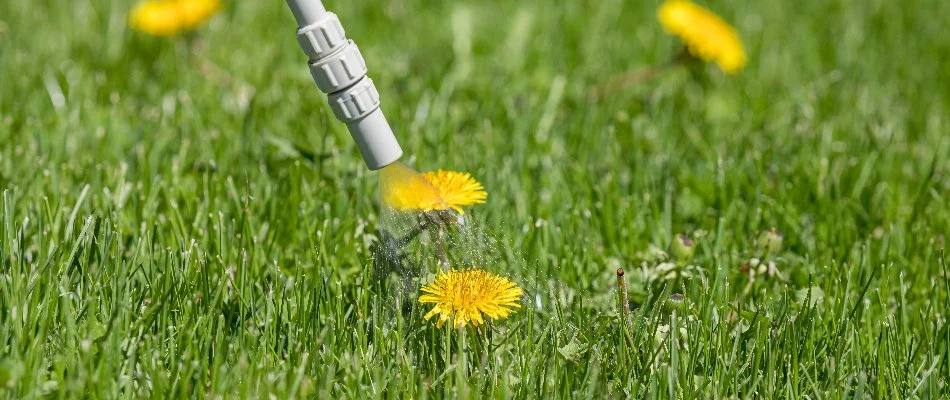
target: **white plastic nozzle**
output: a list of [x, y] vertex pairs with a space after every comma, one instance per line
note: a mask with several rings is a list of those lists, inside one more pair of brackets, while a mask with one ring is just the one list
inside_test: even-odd
[[299, 44], [309, 59], [310, 72], [318, 88], [327, 95], [334, 115], [346, 124], [367, 166], [372, 170], [380, 169], [398, 160], [402, 156], [402, 151], [380, 107], [380, 98], [373, 81], [366, 75], [368, 70], [362, 55], [354, 42], [347, 39], [338, 17], [324, 8], [320, 0], [286, 0], [298, 23], [297, 37]]
[[377, 170], [398, 161], [402, 155], [402, 151], [381, 109], [378, 108], [364, 118], [347, 123], [347, 126], [359, 148], [364, 161], [371, 170]]
[[319, 21], [327, 12], [322, 3], [321, 0], [286, 0], [299, 26], [306, 26]]

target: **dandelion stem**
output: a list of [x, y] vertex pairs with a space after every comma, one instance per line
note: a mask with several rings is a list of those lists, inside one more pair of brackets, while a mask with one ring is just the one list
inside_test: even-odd
[[636, 69], [614, 76], [604, 83], [594, 88], [591, 95], [596, 99], [600, 99], [623, 89], [645, 82], [652, 80], [657, 74], [665, 69], [666, 65], [654, 65]]
[[467, 399], [470, 397], [468, 383], [469, 383], [467, 367], [468, 362], [466, 340], [466, 329], [457, 329], [458, 334], [457, 338], [458, 340], [457, 347], [459, 354], [456, 360], [457, 366], [456, 370], [457, 374], [456, 379], [456, 397], [460, 399]]
[[449, 260], [447, 255], [446, 244], [446, 231], [444, 226], [440, 224], [437, 228], [436, 235], [436, 243], [440, 266], [442, 267], [443, 271], [447, 270], [449, 265]]
[[417, 237], [431, 225], [428, 222], [423, 220], [408, 233], [397, 241], [396, 245], [400, 248], [404, 247]]
[[634, 69], [621, 74], [615, 75], [605, 82], [595, 87], [591, 92], [593, 99], [600, 99], [624, 89], [639, 84], [650, 81], [663, 72], [679, 65], [682, 65], [694, 59], [689, 52], [687, 48], [683, 46], [680, 51], [674, 54], [670, 59], [663, 63]]

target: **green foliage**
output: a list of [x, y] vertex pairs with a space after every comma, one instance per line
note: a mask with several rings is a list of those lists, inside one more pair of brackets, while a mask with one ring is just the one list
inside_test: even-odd
[[[589, 91], [612, 75], [669, 60], [680, 48], [654, 21], [656, 3], [613, 0], [545, 2], [487, 1], [326, 1], [360, 45], [411, 165], [471, 172], [489, 191], [488, 203], [467, 211], [472, 226], [491, 238], [487, 267], [518, 280], [528, 293], [519, 313], [482, 331], [438, 329], [425, 322], [415, 294], [396, 295], [372, 281], [373, 253], [381, 224], [376, 174], [365, 170], [353, 143], [314, 87], [295, 39], [293, 18], [282, 2], [227, 2], [225, 10], [194, 36], [170, 40], [146, 37], [127, 29], [125, 2], [3, 0], [0, 8], [0, 398], [218, 397], [403, 398], [447, 397], [580, 398], [946, 398], [950, 393], [950, 287], [945, 249], [950, 221], [950, 65], [944, 1], [725, 1], [707, 5], [737, 26], [750, 54], [750, 66], [733, 78], [711, 66], [676, 69], [594, 101]], [[625, 323], [616, 309], [616, 269], [628, 271], [631, 310]], [[675, 280], [648, 280], [657, 253], [673, 248]], [[687, 258], [672, 242], [682, 232], [694, 242]], [[759, 239], [773, 227], [782, 234], [780, 246]]]

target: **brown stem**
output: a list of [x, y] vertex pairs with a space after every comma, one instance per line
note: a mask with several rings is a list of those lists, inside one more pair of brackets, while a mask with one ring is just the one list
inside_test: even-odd
[[591, 92], [594, 99], [600, 99], [614, 93], [627, 88], [631, 86], [650, 81], [660, 73], [675, 66], [684, 64], [693, 59], [686, 46], [684, 46], [664, 63], [656, 65], [639, 68], [623, 73], [614, 76], [604, 83], [594, 88]]
[[624, 338], [625, 342], [628, 346], [632, 346], [632, 340], [630, 335], [632, 331], [632, 323], [628, 317], [630, 313], [629, 305], [624, 277], [624, 271], [621, 267], [616, 270], [617, 275], [618, 311], [620, 315], [621, 327], [621, 333]]
[[642, 83], [651, 80], [660, 72], [665, 68], [664, 64], [657, 66], [649, 66], [629, 71], [615, 76], [611, 78], [606, 82], [596, 87], [592, 92], [594, 99], [600, 99], [634, 85]]
[[626, 320], [627, 316], [630, 312], [629, 308], [629, 304], [627, 296], [627, 292], [624, 277], [624, 271], [622, 268], [618, 268], [616, 272], [617, 273], [618, 297], [618, 312], [620, 313], [623, 320]]

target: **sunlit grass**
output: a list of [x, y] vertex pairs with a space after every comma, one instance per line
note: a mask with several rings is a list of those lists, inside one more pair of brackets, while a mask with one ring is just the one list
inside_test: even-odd
[[[613, 1], [523, 2], [326, 1], [360, 45], [410, 165], [425, 172], [441, 169], [470, 172], [490, 195], [485, 203], [465, 209], [466, 224], [491, 236], [485, 268], [516, 281], [526, 294], [516, 314], [475, 329], [437, 328], [423, 319], [430, 308], [370, 279], [381, 214], [377, 174], [366, 170], [348, 133], [313, 86], [294, 36], [293, 18], [282, 2], [230, 2], [202, 29], [177, 39], [148, 37], [127, 27], [129, 2], [0, 0], [0, 397], [285, 397], [467, 397], [937, 398], [950, 392], [950, 302], [945, 249], [950, 221], [950, 79], [950, 54], [940, 0], [841, 2], [726, 1], [708, 5], [740, 31], [749, 62], [739, 74], [727, 77], [713, 65], [676, 69], [594, 101], [589, 91], [615, 74], [668, 61], [682, 46], [658, 25], [655, 3]], [[625, 270], [630, 322], [621, 323], [616, 294], [618, 267]], [[694, 243], [688, 258], [675, 240], [682, 233]], [[783, 235], [779, 248], [764, 240], [774, 228]]]

